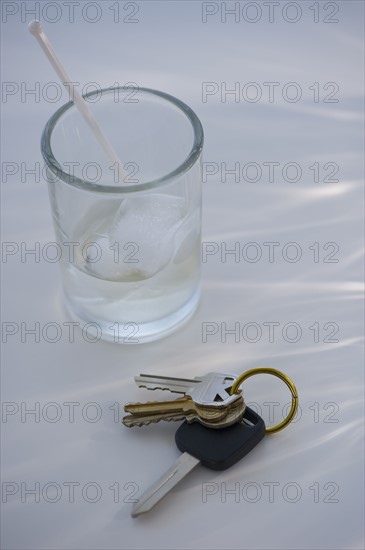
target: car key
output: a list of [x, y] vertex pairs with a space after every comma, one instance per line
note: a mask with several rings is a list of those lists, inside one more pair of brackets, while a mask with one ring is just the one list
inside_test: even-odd
[[179, 450], [183, 453], [169, 470], [154, 484], [145, 492], [134, 506], [131, 515], [135, 517], [152, 509], [180, 481], [194, 468], [200, 463], [213, 470], [223, 470], [232, 466], [247, 454], [261, 441], [265, 434], [265, 424], [262, 418], [250, 408], [246, 407], [242, 421], [229, 427], [218, 430], [208, 428], [198, 423], [191, 424], [184, 422], [178, 429], [175, 435], [175, 441]]

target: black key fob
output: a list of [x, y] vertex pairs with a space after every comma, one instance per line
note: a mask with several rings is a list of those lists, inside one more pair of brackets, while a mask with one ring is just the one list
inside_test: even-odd
[[[258, 414], [247, 406], [243, 418], [240, 422], [226, 428], [219, 429], [206, 427], [197, 422], [192, 423], [184, 422], [177, 430], [175, 436], [175, 441], [178, 448], [181, 452], [186, 452], [200, 460], [201, 464], [213, 470], [224, 470], [230, 467], [237, 462], [252, 450], [263, 438], [265, 434], [265, 425], [264, 421]], [[250, 424], [246, 424], [243, 420], [247, 420]]]

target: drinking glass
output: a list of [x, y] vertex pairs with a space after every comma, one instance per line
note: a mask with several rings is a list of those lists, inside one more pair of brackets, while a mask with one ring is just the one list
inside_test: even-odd
[[120, 343], [141, 343], [156, 340], [173, 332], [192, 316], [198, 305], [200, 293], [201, 193], [201, 163], [203, 143], [203, 129], [198, 117], [186, 104], [166, 93], [145, 88], [118, 87], [94, 91], [84, 96], [102, 130], [122, 161], [122, 166], [109, 160], [72, 101], [59, 108], [44, 127], [41, 146], [47, 168], [47, 180], [57, 242], [61, 251], [60, 263], [66, 309], [74, 321], [95, 326], [101, 338]]

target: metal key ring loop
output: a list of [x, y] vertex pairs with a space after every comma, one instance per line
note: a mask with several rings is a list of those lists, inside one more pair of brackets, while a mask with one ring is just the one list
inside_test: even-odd
[[283, 429], [293, 420], [298, 408], [298, 395], [297, 390], [292, 380], [284, 373], [272, 368], [257, 368], [249, 370], [238, 377], [233, 384], [230, 391], [230, 395], [236, 394], [240, 385], [248, 378], [257, 374], [269, 374], [280, 378], [287, 386], [290, 389], [292, 397], [292, 402], [290, 411], [286, 418], [279, 424], [270, 428], [266, 428], [266, 433], [269, 434], [275, 433]]

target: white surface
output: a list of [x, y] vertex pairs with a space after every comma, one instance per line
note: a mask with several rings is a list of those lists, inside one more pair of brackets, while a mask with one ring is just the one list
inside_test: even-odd
[[[30, 414], [23, 423], [19, 412], [2, 423], [2, 482], [19, 484], [19, 492], [2, 505], [2, 547], [8, 549], [71, 549], [132, 548], [363, 549], [363, 465], [362, 230], [362, 78], [363, 2], [339, 2], [338, 24], [313, 23], [312, 2], [301, 2], [302, 19], [290, 25], [280, 15], [270, 24], [265, 11], [257, 24], [220, 22], [219, 15], [201, 23], [201, 2], [139, 2], [138, 24], [113, 23], [112, 3], [101, 2], [103, 16], [95, 25], [84, 21], [75, 7], [75, 23], [69, 24], [64, 7], [59, 23], [42, 22], [70, 72], [83, 83], [94, 82], [104, 86], [131, 81], [166, 91], [188, 103], [200, 117], [206, 133], [205, 162], [236, 162], [298, 162], [304, 175], [296, 184], [279, 179], [270, 184], [265, 174], [259, 183], [220, 183], [219, 173], [204, 184], [204, 242], [258, 243], [264, 255], [259, 262], [235, 261], [231, 255], [223, 264], [218, 253], [203, 264], [203, 295], [197, 315], [178, 333], [157, 343], [127, 347], [101, 342], [88, 343], [78, 330], [70, 343], [61, 304], [58, 265], [15, 255], [3, 264], [2, 321], [18, 323], [19, 331], [2, 346], [2, 401], [42, 407], [39, 423]], [[136, 485], [142, 491], [180, 456], [174, 442], [175, 424], [161, 424], [133, 431], [114, 421], [113, 405], [156, 397], [134, 387], [133, 376], [141, 372], [191, 376], [215, 370], [238, 373], [263, 364], [287, 372], [298, 386], [302, 417], [283, 432], [267, 438], [241, 462], [222, 474], [197, 467], [151, 514], [133, 520], [130, 516], [132, 504], [125, 502]], [[24, 184], [19, 173], [2, 183], [3, 240], [32, 245], [54, 241], [47, 191], [44, 181], [35, 184], [31, 175]], [[55, 104], [28, 95], [23, 103], [19, 92], [2, 104], [3, 135], [2, 162], [41, 162], [39, 139], [46, 120], [66, 99], [65, 95]], [[19, 12], [2, 25], [2, 80], [34, 88], [34, 73], [42, 86], [56, 79], [25, 24], [35, 17], [31, 13], [22, 24]], [[231, 95], [222, 103], [219, 95], [200, 101], [202, 82], [259, 83], [274, 82], [297, 82], [304, 92], [297, 104], [284, 101], [234, 102]], [[289, 397], [278, 381], [259, 376], [245, 384], [246, 401], [260, 403], [265, 420], [269, 419], [268, 401], [289, 402]], [[247, 322], [258, 322], [264, 333], [256, 344], [228, 336], [225, 344], [218, 333], [202, 343], [202, 322], [244, 326]], [[28, 336], [21, 342], [20, 323], [57, 323], [63, 328], [60, 340], [54, 344]], [[60, 501], [50, 504], [41, 492], [39, 504], [30, 495], [23, 504], [20, 492], [21, 481], [29, 488], [35, 483], [57, 482], [62, 489]], [[313, 162], [339, 164], [338, 183], [313, 183]], [[339, 84], [338, 103], [313, 102], [313, 82]], [[313, 262], [312, 243], [338, 243], [337, 263]], [[303, 253], [297, 264], [285, 261], [280, 254], [285, 243], [296, 241]], [[87, 482], [98, 483], [103, 494], [97, 503], [85, 502], [80, 491]], [[299, 323], [303, 335], [296, 344], [282, 339], [282, 327], [289, 322]], [[98, 404], [103, 414], [96, 423], [85, 421], [80, 410], [91, 401]], [[323, 343], [326, 322], [338, 323], [338, 343]], [[57, 402], [63, 415], [57, 423], [48, 422], [46, 403]], [[221, 483], [240, 489], [239, 502], [229, 493], [223, 502]], [[268, 261], [268, 249], [263, 242], [280, 242], [273, 264]], [[78, 402], [74, 422], [69, 422], [66, 402]], [[270, 344], [266, 322], [281, 323]], [[69, 503], [66, 482], [76, 482], [74, 503]], [[313, 324], [321, 325], [320, 342], [315, 343]], [[115, 503], [112, 484], [120, 484], [119, 502]], [[278, 483], [270, 500], [268, 482]], [[204, 487], [218, 492], [203, 499]], [[335, 487], [337, 502], [326, 502]], [[319, 502], [315, 502], [315, 484], [319, 484]], [[255, 501], [256, 491], [262, 491], [261, 498]], [[49, 419], [56, 410], [48, 408]]]

